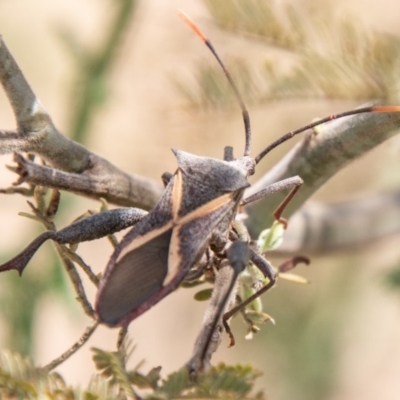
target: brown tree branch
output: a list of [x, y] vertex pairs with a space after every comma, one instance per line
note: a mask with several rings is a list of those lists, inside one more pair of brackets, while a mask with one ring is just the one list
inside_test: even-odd
[[[112, 203], [117, 199], [123, 199], [119, 204], [140, 207], [146, 209], [152, 208], [162, 192], [162, 185], [142, 177], [126, 174], [106, 160], [89, 151], [79, 144], [67, 138], [58, 131], [51, 118], [33, 92], [20, 69], [2, 39], [0, 37], [0, 79], [12, 107], [16, 120], [18, 129], [14, 131], [0, 131], [0, 154], [5, 154], [16, 151], [33, 153], [38, 155], [54, 168], [68, 173], [77, 174], [84, 177], [85, 187], [74, 190], [74, 182], [69, 186], [65, 182], [62, 188], [68, 190], [93, 197], [104, 197]], [[25, 168], [24, 181], [30, 183], [29, 174]], [[101, 180], [101, 192], [95, 192], [99, 186]], [[36, 179], [39, 170], [36, 170]], [[112, 194], [108, 199], [108, 193]]]

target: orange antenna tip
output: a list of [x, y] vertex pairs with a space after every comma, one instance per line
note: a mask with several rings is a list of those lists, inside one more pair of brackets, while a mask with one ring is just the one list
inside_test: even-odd
[[204, 42], [207, 42], [208, 40], [198, 27], [189, 17], [189, 16], [180, 10], [177, 10], [177, 13], [180, 18], [200, 37]]
[[400, 106], [373, 106], [372, 108], [373, 112], [385, 112], [383, 113], [390, 112], [400, 112]]
[[248, 112], [246, 107], [237, 87], [232, 78], [229, 72], [210, 41], [202, 32], [198, 27], [186, 14], [179, 10], [176, 10], [179, 16], [194, 32], [204, 43], [212, 53], [215, 58], [222, 69], [225, 75], [228, 80], [230, 85], [234, 92], [236, 98], [241, 108], [245, 129], [245, 148], [244, 155], [247, 156], [250, 154], [250, 147], [251, 137], [250, 120]]

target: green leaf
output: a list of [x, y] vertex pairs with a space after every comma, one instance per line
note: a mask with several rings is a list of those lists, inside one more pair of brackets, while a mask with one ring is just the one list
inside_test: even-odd
[[[252, 310], [257, 312], [261, 312], [263, 308], [262, 302], [260, 297], [257, 297], [256, 299], [246, 306], [246, 310]], [[256, 291], [253, 288], [245, 286], [242, 286], [240, 289], [241, 297], [243, 301], [247, 299], [253, 295]]]
[[137, 371], [128, 372], [129, 379], [131, 383], [139, 388], [148, 388], [157, 389], [158, 383], [161, 379], [160, 370], [161, 372], [161, 367], [156, 367], [151, 369], [147, 375], [142, 374]]
[[251, 310], [246, 312], [246, 317], [254, 324], [258, 325], [263, 324], [268, 321], [271, 321], [272, 324], [275, 324], [275, 320], [269, 315], [265, 313], [262, 312], [252, 311]]
[[248, 398], [252, 389], [256, 379], [261, 376], [260, 372], [256, 370], [251, 366], [235, 365], [237, 366], [228, 366], [222, 363], [217, 366], [212, 368], [206, 373], [199, 378], [197, 393], [200, 396], [215, 398], [232, 399], [241, 399]]
[[400, 267], [397, 267], [395, 268], [389, 272], [385, 278], [385, 283], [392, 288], [395, 289], [399, 290], [400, 288]]
[[283, 235], [285, 231], [284, 225], [277, 221], [275, 221], [271, 227], [261, 232], [257, 241], [258, 246], [259, 246], [262, 253], [278, 248], [282, 243], [283, 239]]
[[135, 395], [131, 386], [128, 375], [125, 369], [124, 363], [121, 354], [117, 352], [107, 352], [103, 350], [96, 348], [92, 348], [93, 354], [94, 352], [93, 359], [96, 367], [101, 373], [104, 377], [109, 378], [112, 384], [118, 385], [121, 390], [130, 398], [135, 398]]
[[212, 289], [210, 288], [206, 288], [208, 289], [204, 289], [198, 292], [194, 295], [194, 299], [197, 301], [205, 301], [210, 299], [212, 294]]
[[109, 380], [101, 375], [95, 375], [91, 380], [87, 390], [83, 394], [83, 400], [113, 400], [126, 399], [126, 395], [122, 397], [120, 389]]
[[184, 366], [182, 369], [169, 375], [160, 387], [157, 392], [157, 393], [161, 394], [165, 394], [166, 398], [170, 399], [171, 398], [182, 397], [182, 393], [185, 389], [189, 388], [192, 384], [189, 379], [188, 369]]

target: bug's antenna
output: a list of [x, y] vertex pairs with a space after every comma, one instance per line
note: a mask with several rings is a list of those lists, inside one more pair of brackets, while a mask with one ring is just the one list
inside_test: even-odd
[[221, 59], [210, 41], [201, 31], [198, 27], [186, 14], [179, 10], [178, 9], [177, 13], [188, 25], [206, 45], [210, 50], [220, 65], [232, 88], [236, 97], [241, 108], [245, 129], [245, 147], [244, 156], [248, 156], [250, 154], [251, 140], [251, 131], [249, 114], [247, 109], [237, 87], [232, 78], [229, 72]]
[[371, 107], [366, 107], [348, 111], [326, 117], [290, 132], [289, 132], [282, 136], [264, 149], [260, 154], [255, 157], [256, 164], [268, 154], [273, 149], [294, 136], [307, 130], [327, 122], [344, 117], [364, 113], [369, 113], [373, 112], [380, 113], [396, 112], [400, 112], [400, 106], [369, 106]]

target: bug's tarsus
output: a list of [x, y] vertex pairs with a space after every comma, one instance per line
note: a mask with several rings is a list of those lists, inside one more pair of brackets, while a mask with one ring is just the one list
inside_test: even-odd
[[278, 269], [279, 273], [284, 273], [289, 271], [296, 267], [299, 264], [303, 264], [308, 265], [310, 264], [310, 260], [308, 257], [304, 256], [295, 256], [290, 259], [285, 261], [279, 265]]
[[19, 274], [21, 276], [24, 270], [31, 259], [36, 252], [43, 243], [49, 239], [53, 239], [56, 233], [52, 231], [46, 231], [35, 239], [21, 252], [16, 256], [4, 264], [0, 265], [0, 272], [3, 272], [12, 270], [16, 270]]
[[224, 328], [230, 339], [229, 347], [233, 347], [235, 344], [235, 339], [229, 324], [229, 319], [239, 312], [244, 309], [255, 300], [274, 286], [276, 282], [276, 278], [274, 274], [272, 279], [258, 291], [246, 299], [241, 303], [232, 308], [228, 312], [223, 315], [222, 321]]
[[249, 114], [247, 108], [241, 95], [229, 71], [218, 54], [216, 50], [210, 41], [203, 33], [200, 29], [186, 14], [179, 10], [178, 9], [178, 14], [206, 45], [212, 53], [221, 67], [232, 88], [236, 98], [239, 104], [242, 111], [242, 115], [245, 129], [245, 145], [244, 156], [249, 156], [251, 148], [251, 127]]
[[233, 334], [228, 321], [232, 317], [237, 313], [244, 309], [255, 300], [274, 286], [276, 282], [275, 278], [271, 280], [258, 291], [248, 298], [228, 311], [228, 312], [223, 315], [222, 321], [224, 328], [230, 339], [229, 347], [233, 347], [235, 344], [235, 338]]
[[[236, 313], [241, 312], [246, 322], [251, 328], [254, 333], [258, 331], [252, 321], [248, 319], [245, 313], [245, 309], [248, 305], [259, 297], [274, 286], [276, 282], [276, 276], [269, 264], [267, 264], [269, 273], [268, 277], [270, 280], [267, 285], [263, 286], [261, 289], [245, 300], [241, 302], [226, 313], [224, 315], [222, 320], [224, 328], [228, 335], [230, 339], [229, 347], [235, 346], [235, 339], [229, 324], [228, 320], [236, 314]], [[299, 264], [310, 265], [310, 258], [303, 256], [295, 256], [279, 265], [278, 269], [279, 273], [287, 272], [294, 268]], [[258, 261], [267, 261], [254, 252], [254, 254], [260, 257]], [[257, 260], [253, 257], [250, 257], [253, 263]], [[270, 319], [274, 324], [274, 321], [271, 317]], [[255, 264], [259, 267], [260, 264]]]

